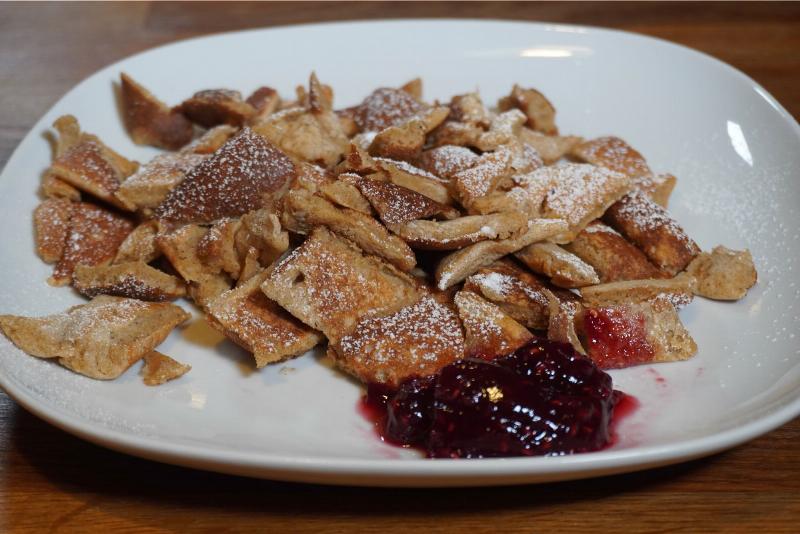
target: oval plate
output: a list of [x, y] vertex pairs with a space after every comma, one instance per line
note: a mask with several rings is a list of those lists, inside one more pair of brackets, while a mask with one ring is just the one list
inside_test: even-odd
[[154, 389], [143, 385], [135, 367], [113, 383], [94, 381], [24, 354], [0, 338], [0, 384], [14, 399], [45, 420], [83, 438], [120, 451], [168, 463], [249, 476], [322, 483], [394, 486], [464, 486], [554, 481], [630, 471], [692, 459], [743, 443], [788, 421], [800, 412], [800, 369], [797, 344], [798, 288], [794, 281], [800, 251], [798, 202], [800, 191], [800, 128], [792, 117], [752, 79], [711, 57], [667, 42], [626, 33], [584, 27], [500, 22], [417, 20], [299, 26], [224, 34], [180, 42], [135, 55], [95, 73], [64, 96], [36, 125], [13, 154], [0, 178], [0, 300], [3, 313], [34, 315], [52, 313], [82, 301], [68, 288], [50, 288], [45, 282], [51, 270], [35, 256], [30, 222], [39, 178], [50, 162], [50, 147], [42, 135], [60, 114], [75, 114], [84, 128], [127, 156], [146, 162], [157, 151], [133, 145], [122, 128], [111, 87], [124, 70], [167, 102], [176, 103], [199, 89], [225, 87], [248, 92], [265, 83], [288, 95], [314, 71], [336, 90], [337, 107], [354, 104], [377, 86], [396, 86], [421, 75], [428, 101], [479, 88], [487, 104], [506, 94], [513, 83], [539, 88], [556, 105], [561, 132], [583, 136], [618, 135], [642, 152], [657, 172], [671, 172], [680, 179], [671, 201], [671, 211], [705, 250], [719, 243], [752, 250], [761, 280], [743, 301], [729, 304], [698, 299], [681, 313], [700, 351], [691, 361], [613, 371], [617, 387], [639, 398], [642, 407], [619, 428], [620, 441], [602, 452], [561, 457], [476, 460], [424, 460], [411, 451], [382, 444], [356, 409], [362, 389], [328, 365], [318, 352], [255, 372], [250, 356], [209, 329], [198, 315], [189, 327], [173, 333], [159, 349], [194, 367], [185, 377]]

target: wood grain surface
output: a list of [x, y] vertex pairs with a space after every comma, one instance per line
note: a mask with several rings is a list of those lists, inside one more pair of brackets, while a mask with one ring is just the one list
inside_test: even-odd
[[[563, 532], [585, 530], [643, 532], [798, 532], [800, 526], [800, 419], [737, 449], [705, 459], [642, 473], [550, 485], [458, 490], [378, 490], [275, 483], [199, 472], [136, 459], [93, 446], [36, 419], [0, 391], [0, 532], [173, 532], [196, 531], [330, 532], [455, 531]], [[122, 4], [0, 4], [0, 164], [4, 164], [29, 127], [69, 88], [102, 66], [153, 46], [196, 35], [246, 28], [330, 20], [412, 17], [477, 17], [587, 24], [623, 29], [671, 40], [709, 53], [747, 73], [773, 94], [796, 117], [800, 117], [800, 3], [673, 4], [665, 3], [342, 3], [176, 4], [143, 2]]]

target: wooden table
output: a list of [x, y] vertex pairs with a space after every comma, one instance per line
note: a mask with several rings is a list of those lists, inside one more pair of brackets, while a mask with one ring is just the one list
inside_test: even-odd
[[[585, 481], [537, 486], [454, 490], [370, 490], [275, 483], [188, 470], [129, 457], [88, 444], [36, 419], [0, 391], [0, 531], [148, 531], [314, 531], [487, 530], [566, 531], [592, 527], [598, 531], [665, 532], [737, 531], [798, 532], [800, 526], [800, 419], [757, 440], [714, 457], [652, 471]], [[140, 4], [0, 4], [0, 161], [3, 165], [25, 133], [53, 102], [80, 80], [102, 66], [149, 47], [190, 36], [245, 28], [329, 20], [420, 16], [507, 18], [609, 26], [664, 38], [707, 52], [737, 67], [765, 86], [796, 117], [800, 117], [800, 4], [525, 4], [519, 3], [429, 4], [315, 3], [296, 4]]]

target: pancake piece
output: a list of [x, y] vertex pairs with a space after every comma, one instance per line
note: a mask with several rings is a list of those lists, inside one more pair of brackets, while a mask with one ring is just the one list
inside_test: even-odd
[[245, 128], [227, 142], [209, 158], [190, 170], [183, 181], [171, 191], [154, 212], [157, 218], [173, 222], [209, 223], [224, 217], [236, 217], [262, 206], [268, 196], [286, 188], [296, 175], [295, 167], [290, 158], [249, 129]]
[[95, 298], [91, 302], [73, 307], [62, 313], [38, 318], [0, 315], [0, 329], [18, 347], [30, 355], [43, 358], [57, 358], [60, 364], [88, 377], [99, 379], [114, 379], [162, 342], [175, 327], [189, 319], [190, 315], [173, 304], [145, 302], [137, 300], [103, 295]]
[[121, 97], [124, 123], [131, 137], [136, 144], [150, 145], [170, 150], [177, 150], [191, 141], [194, 130], [192, 125], [186, 117], [168, 107], [145, 88], [125, 73], [121, 73], [120, 78]]
[[593, 268], [574, 254], [553, 243], [535, 243], [516, 252], [515, 256], [533, 271], [548, 276], [554, 285], [564, 288], [575, 288], [588, 286], [599, 283], [599, 278]]
[[56, 148], [56, 156], [49, 170], [50, 174], [82, 191], [90, 194], [121, 209], [129, 209], [124, 203], [117, 199], [114, 194], [125, 179], [137, 170], [138, 164], [123, 157], [105, 145], [96, 136], [81, 132], [77, 119], [69, 114], [56, 120], [54, 127], [59, 133], [59, 139]]
[[554, 184], [545, 197], [542, 209], [543, 216], [549, 218], [565, 219], [570, 229], [552, 240], [558, 244], [569, 243], [593, 220], [603, 215], [607, 208], [622, 197], [630, 188], [630, 179], [623, 174], [586, 164], [566, 164], [555, 167], [545, 167], [533, 173], [550, 173], [554, 179]]
[[548, 328], [550, 301], [556, 297], [544, 281], [539, 279], [533, 274], [516, 265], [513, 261], [503, 259], [481, 269], [465, 281], [464, 289], [475, 293], [498, 306], [504, 312], [517, 321], [529, 328], [544, 330]]
[[697, 346], [681, 322], [674, 306], [668, 299], [661, 298], [650, 301], [585, 309], [578, 331], [587, 354], [600, 367], [604, 369], [620, 368], [649, 363], [680, 361], [691, 357], [697, 352]]
[[260, 288], [267, 274], [263, 272], [250, 278], [245, 284], [224, 293], [210, 303], [207, 308], [209, 323], [231, 340], [252, 353], [259, 369], [265, 365], [301, 355], [314, 347], [322, 340], [321, 334], [306, 326], [264, 295]]
[[176, 299], [186, 294], [186, 288], [181, 280], [141, 262], [129, 262], [110, 265], [92, 266], [78, 265], [75, 270], [72, 283], [77, 291], [91, 298], [101, 294], [118, 296], [158, 302]]
[[362, 318], [390, 314], [417, 301], [419, 297], [417, 286], [413, 279], [377, 257], [367, 255], [352, 242], [340, 237], [323, 227], [317, 227], [303, 244], [268, 270], [267, 276], [261, 287], [265, 294], [303, 322], [324, 333], [334, 343], [352, 331]]
[[652, 173], [644, 157], [619, 137], [608, 136], [590, 140], [582, 143], [572, 149], [572, 155], [581, 160], [631, 177], [646, 175], [651, 175]]
[[721, 245], [714, 248], [711, 253], [704, 252], [698, 255], [687, 267], [687, 273], [697, 278], [695, 293], [702, 296], [718, 300], [737, 300], [743, 298], [747, 292], [757, 282], [757, 274], [753, 262], [752, 256], [749, 250], [740, 251], [729, 249]]
[[345, 336], [335, 345], [334, 358], [339, 366], [365, 383], [376, 382], [397, 385], [409, 376], [425, 376], [436, 373], [441, 368], [464, 356], [464, 339], [458, 315], [449, 307], [426, 295], [419, 301], [392, 314], [381, 317], [370, 317], [359, 322], [351, 333]]
[[563, 247], [593, 267], [602, 283], [654, 278], [658, 278], [668, 276], [652, 264], [644, 253], [613, 229], [599, 221], [594, 221], [578, 234], [572, 242]]
[[614, 228], [636, 245], [656, 266], [670, 275], [674, 275], [683, 270], [700, 252], [698, 245], [686, 234], [682, 228], [667, 212], [664, 208], [657, 204], [640, 191], [635, 191], [626, 195], [608, 209], [603, 220]]
[[47, 263], [54, 263], [60, 260], [65, 250], [67, 237], [70, 226], [70, 221], [73, 211], [73, 203], [67, 198], [51, 198], [43, 201], [35, 208], [33, 216], [36, 250], [41, 259]]
[[239, 91], [224, 89], [211, 89], [197, 92], [190, 98], [179, 105], [177, 109], [192, 121], [204, 127], [208, 128], [223, 124], [235, 126], [241, 126], [257, 112], [250, 103], [244, 101]]
[[527, 329], [505, 313], [497, 306], [487, 301], [478, 295], [469, 291], [460, 291], [454, 296], [454, 301], [458, 309], [458, 313], [465, 330], [466, 355], [488, 359], [509, 354], [531, 340], [533, 336]]
[[379, 88], [366, 97], [363, 102], [352, 109], [352, 116], [360, 131], [364, 132], [379, 131], [392, 126], [400, 125], [417, 113], [423, 110], [425, 106], [419, 102], [411, 95], [405, 91], [392, 88]]
[[172, 358], [157, 351], [152, 351], [144, 356], [144, 364], [140, 373], [145, 384], [149, 386], [153, 386], [160, 385], [172, 380], [179, 378], [191, 370], [191, 366], [187, 364], [183, 364], [177, 361]]
[[120, 246], [134, 228], [133, 223], [125, 217], [95, 205], [83, 202], [73, 204], [73, 209], [69, 224], [69, 230], [62, 256], [56, 264], [52, 277], [47, 281], [52, 285], [60, 286], [70, 284], [75, 267], [80, 264], [94, 266], [110, 263], [115, 257]]

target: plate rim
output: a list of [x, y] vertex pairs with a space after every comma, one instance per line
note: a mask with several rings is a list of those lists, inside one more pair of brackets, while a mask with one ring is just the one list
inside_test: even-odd
[[[8, 395], [30, 412], [52, 425], [80, 438], [116, 451], [166, 463], [232, 474], [291, 481], [370, 486], [445, 486], [515, 484], [584, 478], [606, 474], [627, 472], [687, 461], [734, 447], [773, 430], [800, 415], [800, 389], [795, 388], [777, 398], [766, 413], [737, 427], [710, 435], [666, 444], [555, 457], [529, 457], [473, 460], [427, 459], [328, 458], [316, 456], [285, 456], [247, 451], [224, 451], [123, 432], [72, 414], [56, 406], [44, 402], [22, 385], [0, 371], [0, 385]], [[627, 39], [642, 40], [675, 49], [713, 63], [751, 86], [792, 128], [800, 144], [800, 124], [765, 88], [740, 70], [704, 52], [660, 38], [627, 31], [596, 26], [498, 19], [449, 18], [399, 18], [294, 24], [218, 32], [172, 41], [129, 55], [100, 68], [78, 82], [47, 109], [17, 145], [0, 173], [0, 180], [20, 154], [20, 147], [30, 142], [30, 137], [39, 134], [45, 120], [62, 101], [96, 78], [107, 75], [121, 64], [143, 55], [201, 40], [225, 38], [234, 35], [301, 30], [335, 26], [399, 26], [415, 23], [454, 25], [462, 24], [503, 25], [533, 28], [539, 31], [611, 35]]]
[[800, 415], [800, 389], [788, 392], [775, 401], [780, 407], [743, 425], [707, 436], [680, 441], [676, 443], [626, 449], [613, 449], [555, 457], [520, 457], [476, 459], [426, 459], [328, 458], [312, 456], [285, 457], [280, 455], [247, 451], [222, 451], [123, 432], [76, 416], [60, 408], [41, 403], [25, 387], [7, 388], [12, 381], [0, 374], [0, 386], [27, 410], [56, 427], [89, 442], [120, 452], [159, 462], [229, 474], [296, 482], [312, 482], [329, 484], [386, 487], [448, 487], [496, 485], [499, 478], [503, 484], [522, 484], [587, 478], [607, 474], [618, 474], [685, 462], [717, 453], [747, 442], [780, 426]]

